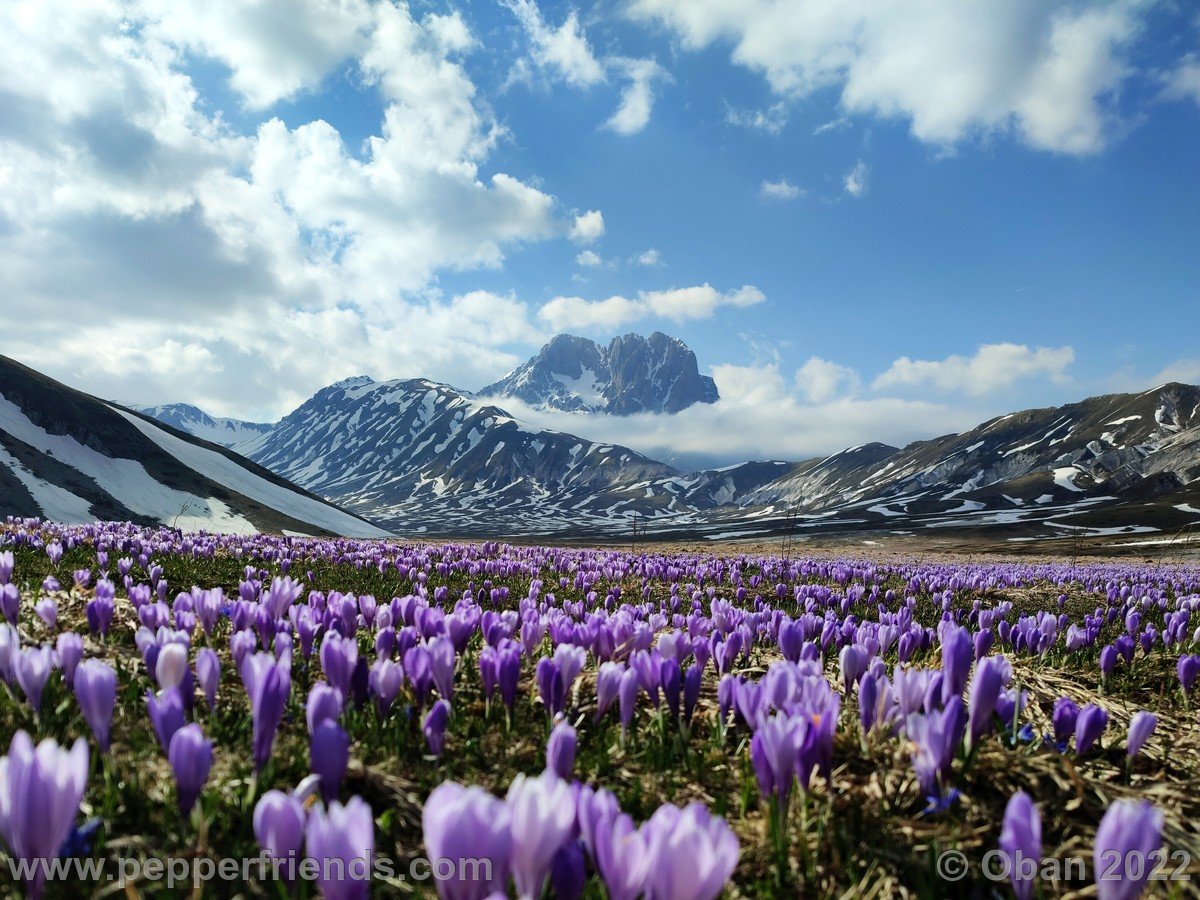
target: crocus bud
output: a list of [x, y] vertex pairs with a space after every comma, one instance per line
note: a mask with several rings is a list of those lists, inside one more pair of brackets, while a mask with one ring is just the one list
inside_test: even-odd
[[1006, 808], [999, 843], [1001, 851], [1008, 858], [1009, 874], [1018, 900], [1028, 900], [1032, 895], [1036, 876], [1041, 864], [1042, 841], [1040, 816], [1029, 795], [1019, 790], [1009, 801]]
[[1075, 738], [1075, 749], [1077, 754], [1082, 755], [1086, 754], [1095, 743], [1103, 732], [1107, 724], [1107, 713], [1103, 708], [1093, 704], [1087, 704], [1080, 712], [1076, 723]]
[[1134, 714], [1131, 720], [1127, 740], [1127, 756], [1132, 757], [1139, 753], [1147, 740], [1157, 727], [1157, 717], [1148, 711], [1143, 710]]
[[575, 729], [569, 724], [564, 721], [557, 724], [553, 729], [547, 744], [546, 755], [546, 769], [555, 772], [562, 780], [570, 779], [576, 756], [577, 738]]
[[182, 643], [171, 641], [160, 648], [155, 665], [155, 678], [160, 690], [168, 690], [179, 687], [183, 682], [187, 672], [188, 663], [187, 656], [187, 647]]
[[102, 752], [107, 753], [109, 749], [111, 722], [115, 706], [117, 690], [117, 675], [110, 665], [97, 659], [89, 659], [79, 663], [75, 673], [74, 690], [85, 720], [91, 729]]
[[192, 723], [179, 728], [171, 739], [167, 756], [176, 780], [178, 798], [181, 814], [185, 817], [189, 814], [208, 777], [213, 761], [213, 746], [211, 741], [205, 738], [199, 725]]
[[321, 791], [326, 803], [332, 802], [337, 796], [346, 771], [349, 759], [349, 738], [345, 731], [333, 721], [325, 720], [319, 724], [311, 736], [310, 749], [310, 761], [313, 772], [321, 777]]
[[449, 702], [443, 700], [438, 700], [427, 715], [423, 724], [423, 731], [431, 754], [436, 757], [441, 755], [444, 749], [445, 733], [449, 718], [450, 710]]
[[1147, 881], [1154, 871], [1154, 856], [1162, 847], [1163, 814], [1148, 801], [1117, 800], [1108, 808], [1097, 829], [1094, 848], [1094, 868], [1100, 900], [1134, 900], [1141, 895]]

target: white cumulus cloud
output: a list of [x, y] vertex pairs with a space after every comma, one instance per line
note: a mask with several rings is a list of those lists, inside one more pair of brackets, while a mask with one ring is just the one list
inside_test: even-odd
[[870, 0], [710, 0], [685, 4], [674, 0], [631, 0], [632, 17], [668, 28], [686, 49], [697, 50], [716, 44], [732, 46], [732, 62], [762, 74], [777, 95], [792, 102], [826, 89], [837, 90], [845, 112], [906, 119], [915, 138], [948, 146], [981, 134], [1010, 131], [1031, 147], [1070, 154], [1092, 154], [1106, 145], [1115, 111], [1113, 96], [1131, 72], [1129, 56], [1149, 4], [1135, 0], [1100, 0], [1091, 4], [1065, 0], [928, 0], [919, 4], [874, 2]]
[[914, 360], [905, 356], [894, 361], [888, 369], [874, 379], [872, 386], [877, 390], [930, 386], [945, 391], [958, 391], [977, 396], [1008, 387], [1021, 379], [1046, 378], [1059, 383], [1067, 381], [1067, 371], [1074, 360], [1074, 350], [1068, 346], [1055, 348], [1043, 347], [1032, 348], [1023, 344], [997, 343], [981, 345], [972, 356], [952, 355], [941, 360]]
[[569, 231], [569, 237], [577, 243], [586, 244], [592, 243], [600, 238], [604, 234], [605, 225], [602, 213], [598, 210], [590, 210], [575, 217]]

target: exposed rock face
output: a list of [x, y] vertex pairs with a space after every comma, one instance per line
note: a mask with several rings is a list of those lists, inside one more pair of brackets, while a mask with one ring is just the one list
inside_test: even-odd
[[617, 415], [628, 415], [641, 412], [676, 413], [696, 403], [714, 403], [720, 398], [713, 378], [700, 374], [695, 354], [682, 342], [657, 331], [648, 337], [632, 333], [614, 338], [605, 348], [586, 338], [565, 334], [554, 337], [537, 355], [499, 381], [480, 390], [479, 397], [515, 397], [535, 407], [573, 412], [599, 412]]

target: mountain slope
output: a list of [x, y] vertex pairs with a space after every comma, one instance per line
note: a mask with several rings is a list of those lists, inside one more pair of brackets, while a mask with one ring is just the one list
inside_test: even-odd
[[235, 449], [240, 445], [269, 431], [274, 425], [212, 416], [195, 406], [181, 403], [153, 406], [138, 406], [130, 407], [136, 411], [165, 423], [181, 431], [207, 441]]
[[[826, 458], [795, 464], [779, 477], [752, 486], [735, 497], [734, 506], [760, 523], [790, 511], [809, 521], [801, 527], [924, 528], [1012, 526], [1061, 534], [1077, 528], [1090, 533], [1129, 533], [1178, 529], [1194, 519], [1186, 501], [1200, 490], [1200, 387], [1169, 383], [1141, 394], [1105, 395], [1054, 408], [1027, 410], [995, 418], [966, 432], [914, 443], [902, 449], [876, 445], [852, 448]], [[717, 517], [724, 521], [737, 514], [727, 508]]]
[[648, 494], [645, 485], [675, 475], [672, 469], [627, 449], [524, 425], [496, 406], [470, 399], [449, 387], [421, 379], [376, 382], [361, 376], [325, 388], [280, 422], [272, 431], [244, 446], [248, 457], [302, 486], [396, 529], [499, 533], [507, 529], [552, 531], [619, 522], [630, 516], [657, 515], [680, 506], [665, 488]]
[[719, 398], [714, 380], [699, 373], [695, 355], [684, 343], [657, 331], [648, 337], [632, 334], [615, 337], [605, 348], [586, 338], [563, 334], [552, 339], [538, 354], [499, 381], [478, 391], [478, 397], [500, 398], [514, 397], [536, 407], [573, 412], [602, 412], [620, 416], [643, 412], [675, 413], [696, 403], [715, 403]]
[[249, 533], [261, 530], [371, 537], [387, 535], [382, 530], [323, 501], [229, 451], [62, 385], [12, 360], [0, 356], [0, 515], [43, 516], [65, 522], [88, 522], [99, 518], [128, 520], [143, 524], [165, 524], [187, 529]]

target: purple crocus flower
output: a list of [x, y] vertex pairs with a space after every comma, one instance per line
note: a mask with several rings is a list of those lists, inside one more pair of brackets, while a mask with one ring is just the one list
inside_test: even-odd
[[16, 625], [19, 617], [20, 599], [20, 594], [16, 584], [6, 583], [0, 586], [0, 611], [10, 624]]
[[357, 643], [353, 638], [345, 637], [338, 633], [330, 631], [321, 643], [320, 654], [321, 667], [329, 684], [339, 691], [344, 701], [350, 696], [354, 671], [357, 665], [358, 653]]
[[623, 734], [627, 733], [634, 717], [639, 689], [639, 682], [637, 672], [630, 668], [623, 673], [618, 688], [618, 701], [622, 732]]
[[908, 737], [914, 743], [913, 764], [923, 793], [928, 797], [941, 797], [941, 782], [949, 771], [956, 751], [963, 738], [966, 722], [966, 717], [960, 696], [956, 694], [950, 698], [943, 710], [934, 710], [925, 714], [913, 714], [909, 716], [905, 726]]
[[380, 718], [386, 716], [399, 693], [402, 687], [404, 675], [401, 666], [389, 658], [378, 659], [372, 666], [369, 675], [369, 684], [371, 692], [374, 696], [376, 709]]
[[607, 890], [610, 900], [633, 900], [643, 893], [650, 863], [650, 858], [644, 834], [638, 830], [629, 815], [621, 813], [615, 808], [596, 821], [591, 840], [592, 854], [598, 870]]
[[324, 808], [317, 806], [310, 813], [305, 832], [308, 857], [317, 861], [317, 880], [322, 896], [330, 900], [362, 900], [368, 896], [374, 863], [374, 823], [370, 805], [355, 795], [344, 805], [335, 802]]
[[1006, 808], [999, 843], [1002, 853], [1008, 858], [1009, 874], [1017, 900], [1028, 900], [1032, 895], [1036, 876], [1041, 864], [1042, 843], [1040, 815], [1029, 795], [1019, 790], [1009, 801]]
[[625, 670], [623, 662], [603, 662], [598, 669], [596, 684], [597, 699], [595, 716], [598, 721], [617, 699], [622, 676]]
[[562, 674], [557, 663], [549, 657], [542, 657], [538, 662], [536, 668], [536, 679], [540, 696], [548, 713], [552, 715], [563, 712], [565, 705], [565, 694]]
[[52, 598], [46, 597], [37, 601], [34, 608], [37, 615], [41, 619], [48, 629], [53, 630], [57, 623], [58, 607], [56, 601]]
[[168, 758], [175, 777], [181, 814], [186, 818], [208, 778], [213, 760], [213, 742], [205, 738], [199, 725], [192, 723], [180, 727], [170, 740]]
[[1177, 675], [1182, 688], [1185, 693], [1190, 693], [1193, 688], [1200, 673], [1200, 655], [1186, 655], [1180, 657], [1177, 663]]
[[1130, 723], [1127, 741], [1127, 756], [1132, 757], [1139, 753], [1147, 740], [1155, 730], [1157, 725], [1157, 717], [1149, 711], [1141, 710], [1134, 714]]
[[0, 585], [7, 585], [10, 581], [15, 565], [15, 559], [12, 551], [4, 551], [0, 553]]
[[310, 689], [306, 703], [306, 720], [310, 734], [314, 733], [321, 722], [328, 720], [337, 720], [342, 713], [343, 703], [341, 693], [325, 682], [318, 682]]
[[206, 703], [210, 711], [215, 708], [216, 694], [219, 685], [220, 675], [220, 661], [215, 651], [210, 648], [202, 648], [196, 653], [195, 667], [196, 679], [204, 695]]
[[[306, 818], [306, 812], [300, 799], [294, 795], [277, 790], [270, 790], [258, 802], [253, 813], [253, 826], [256, 839], [260, 848], [268, 857], [278, 860], [297, 860], [303, 843]], [[288, 871], [288, 867], [281, 867], [281, 871]]]
[[77, 739], [70, 750], [61, 747], [52, 739], [46, 739], [35, 747], [27, 732], [19, 731], [12, 738], [7, 756], [0, 759], [0, 833], [12, 857], [30, 863], [33, 871], [25, 880], [28, 896], [36, 900], [41, 896], [47, 874], [46, 865], [58, 856], [60, 848], [71, 832], [87, 782], [89, 764], [87, 745], [83, 739]]
[[988, 657], [979, 662], [970, 685], [968, 739], [970, 746], [975, 744], [992, 728], [992, 717], [996, 707], [996, 702], [1007, 678], [1006, 663], [1001, 657]]
[[497, 669], [498, 687], [503, 702], [510, 711], [514, 706], [519, 683], [521, 664], [521, 655], [518, 647], [513, 645], [498, 649], [498, 665]]
[[854, 687], [865, 672], [870, 659], [870, 655], [866, 648], [858, 644], [848, 644], [842, 648], [839, 654], [839, 664], [845, 693], [848, 698], [851, 694]]
[[160, 648], [154, 666], [154, 674], [156, 682], [160, 690], [167, 690], [181, 687], [188, 673], [188, 649], [186, 645], [175, 641], [169, 641]]
[[1067, 697], [1058, 697], [1054, 704], [1052, 714], [1052, 723], [1054, 740], [1060, 749], [1064, 749], [1071, 738], [1075, 734], [1076, 724], [1079, 714], [1079, 706]]
[[184, 704], [178, 688], [173, 688], [156, 694], [147, 690], [146, 701], [153, 728], [164, 753], [168, 752], [171, 740], [176, 732], [185, 725]]
[[259, 653], [246, 659], [243, 666], [243, 675], [250, 698], [253, 724], [253, 755], [256, 771], [261, 770], [270, 757], [277, 729], [282, 720], [291, 688], [290, 670], [286, 662], [277, 662], [271, 654]]
[[429, 642], [428, 647], [431, 675], [434, 685], [442, 699], [449, 701], [453, 698], [456, 655], [453, 641], [447, 637], [438, 637]]
[[961, 695], [966, 685], [974, 656], [974, 649], [968, 630], [951, 624], [943, 630], [941, 647], [943, 667], [942, 695], [943, 703], [947, 703], [953, 695]]
[[577, 742], [576, 730], [568, 723], [564, 721], [558, 723], [554, 728], [547, 742], [546, 755], [546, 767], [548, 771], [553, 771], [561, 778], [565, 780], [570, 779], [576, 756]]
[[1095, 704], [1089, 704], [1081, 709], [1077, 719], [1075, 733], [1075, 750], [1078, 755], [1084, 755], [1092, 748], [1103, 732], [1107, 724], [1108, 716], [1106, 711], [1101, 707]]
[[87, 659], [76, 667], [74, 689], [83, 716], [94, 734], [97, 743], [103, 753], [109, 752], [111, 723], [116, 701], [117, 687], [117, 677], [113, 667], [97, 659]]
[[1118, 800], [1109, 807], [1102, 819], [1096, 833], [1093, 857], [1099, 900], [1134, 900], [1141, 895], [1155, 867], [1155, 854], [1161, 849], [1163, 814], [1148, 801]]
[[782, 809], [786, 807], [795, 778], [800, 744], [803, 740], [804, 727], [800, 721], [783, 715], [776, 715], [763, 719], [751, 740], [751, 760], [762, 793], [765, 798], [775, 796]]
[[102, 636], [107, 635], [114, 617], [115, 607], [115, 590], [111, 582], [102, 579], [96, 585], [94, 598], [86, 604], [86, 615], [90, 630]]
[[550, 878], [551, 887], [556, 900], [578, 900], [583, 894], [587, 878], [586, 864], [582, 847], [578, 841], [572, 841], [560, 848], [552, 863]]
[[652, 900], [712, 900], [721, 893], [737, 865], [739, 853], [738, 841], [724, 820], [714, 816], [700, 803], [691, 803], [683, 809], [666, 803], [656, 811], [642, 829], [645, 834], [648, 863], [646, 882], [646, 896]]
[[49, 645], [44, 645], [37, 647], [30, 647], [19, 651], [15, 657], [15, 672], [17, 681], [35, 712], [40, 713], [43, 691], [54, 666], [54, 651]]
[[437, 701], [426, 716], [422, 728], [425, 737], [431, 754], [436, 757], [440, 757], [444, 749], [445, 734], [451, 710], [449, 703], [443, 699]]
[[534, 779], [519, 773], [510, 786], [506, 799], [512, 818], [512, 870], [518, 893], [525, 898], [539, 898], [554, 855], [572, 834], [576, 819], [576, 800], [571, 786], [549, 770]]
[[[503, 889], [508, 879], [512, 849], [511, 813], [507, 804], [478, 787], [464, 787], [454, 782], [444, 782], [431, 792], [424, 805], [422, 820], [425, 847], [434, 872], [450, 870], [450, 878], [437, 878], [436, 887], [441, 900], [481, 900]], [[488, 863], [475, 868], [458, 865], [462, 859], [476, 859]], [[448, 860], [453, 866], [438, 866], [439, 860]]]
[[76, 669], [83, 657], [84, 649], [83, 641], [80, 635], [72, 631], [68, 631], [59, 634], [56, 643], [56, 652], [59, 665], [63, 672], [65, 682], [68, 689], [73, 687]]
[[327, 804], [336, 799], [348, 765], [350, 741], [348, 735], [336, 722], [327, 719], [318, 724], [310, 738], [310, 760], [312, 771], [319, 776], [322, 795]]

